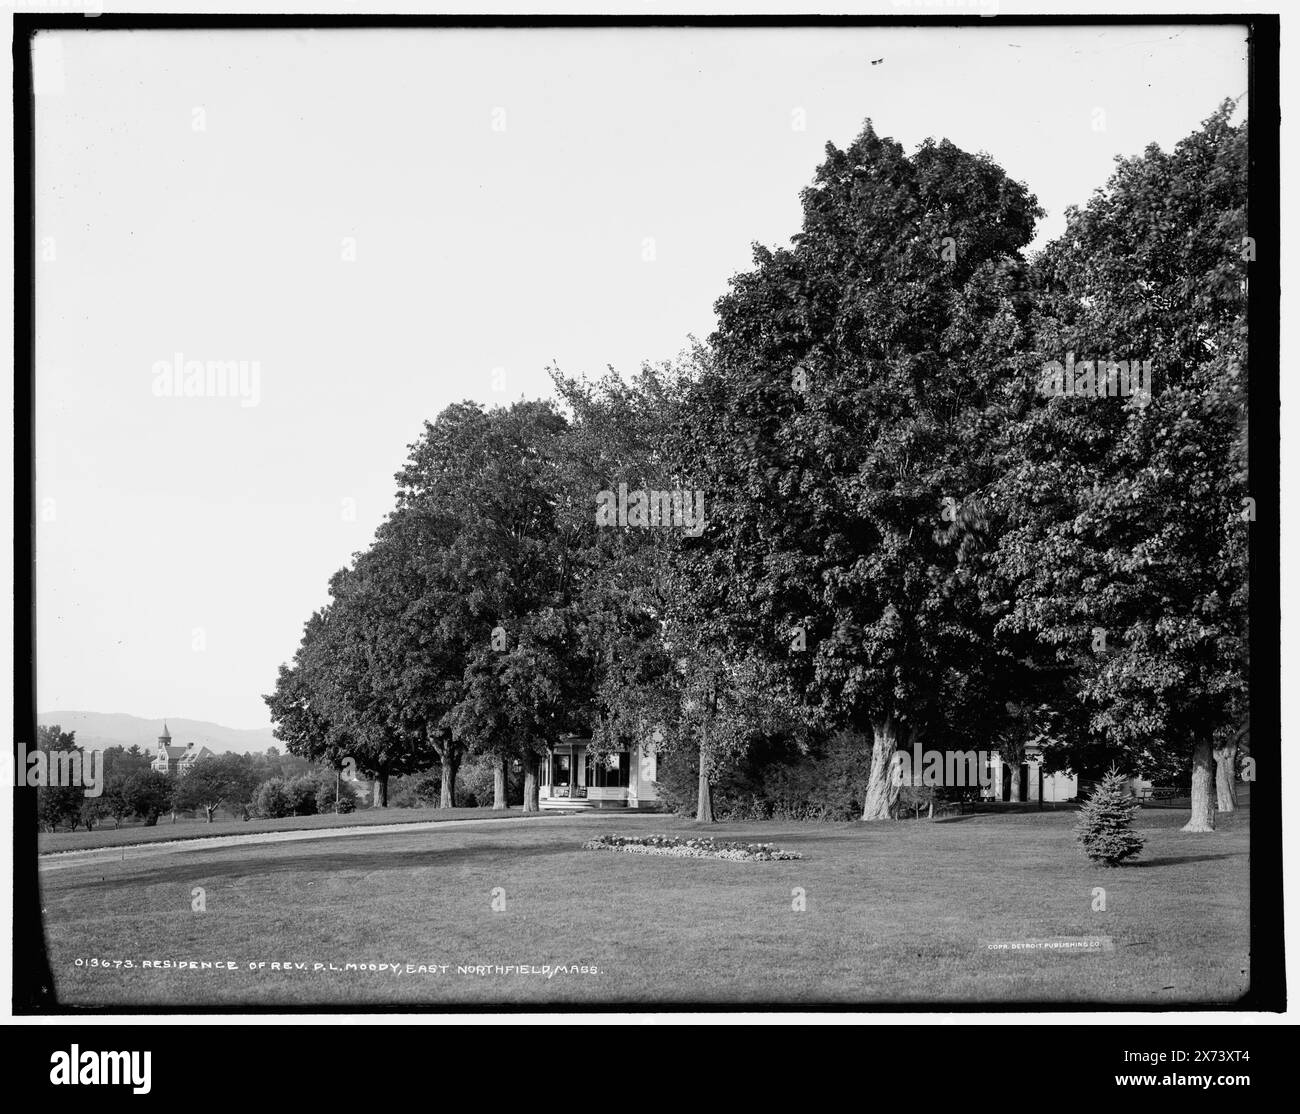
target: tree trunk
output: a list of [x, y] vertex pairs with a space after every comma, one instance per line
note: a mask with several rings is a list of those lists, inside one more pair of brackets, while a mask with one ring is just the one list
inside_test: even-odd
[[493, 770], [494, 810], [504, 810], [508, 807], [506, 787], [506, 759], [501, 756], [495, 756]]
[[524, 762], [525, 773], [522, 811], [526, 814], [540, 812], [538, 789], [538, 758], [534, 755], [530, 754], [525, 757]]
[[707, 755], [707, 726], [701, 725], [701, 739], [699, 751], [699, 773], [697, 799], [697, 813], [695, 818], [697, 822], [714, 823], [711, 795], [711, 787], [708, 774]]
[[388, 804], [388, 774], [386, 770], [378, 773], [374, 786], [373, 793], [373, 807], [386, 808]]
[[893, 759], [898, 745], [898, 726], [892, 715], [873, 723], [873, 745], [869, 777], [862, 819], [866, 821], [892, 820], [899, 793], [899, 787], [893, 774]]
[[1018, 804], [1021, 800], [1021, 767], [1019, 762], [1014, 762], [1010, 767], [1009, 800]]
[[212, 824], [214, 815], [217, 806], [204, 806], [205, 810], [207, 823]]
[[440, 808], [449, 809], [454, 807], [456, 766], [452, 745], [448, 743], [444, 747], [441, 758], [441, 777]]
[[1238, 744], [1234, 741], [1224, 746], [1215, 748], [1213, 753], [1216, 769], [1216, 783], [1217, 809], [1221, 812], [1236, 812], [1235, 764]]
[[1207, 739], [1196, 742], [1193, 754], [1193, 765], [1191, 795], [1191, 819], [1181, 830], [1187, 832], [1209, 832], [1214, 830], [1214, 803], [1212, 791], [1215, 770], [1212, 745]]

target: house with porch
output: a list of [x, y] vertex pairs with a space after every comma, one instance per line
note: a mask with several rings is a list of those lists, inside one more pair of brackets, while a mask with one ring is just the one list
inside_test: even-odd
[[1044, 773], [1041, 748], [1031, 745], [1026, 747], [1023, 758], [1017, 767], [1007, 762], [996, 752], [987, 754], [988, 768], [981, 796], [987, 800], [1012, 802], [1017, 801], [1053, 803], [1069, 801], [1077, 797], [1079, 790], [1078, 778], [1073, 772]]
[[[1018, 769], [995, 753], [989, 755], [986, 785], [981, 795], [987, 800], [1010, 802], [1015, 801], [1052, 803], [1069, 801], [1086, 797], [1095, 786], [1095, 781], [1081, 780], [1076, 773], [1069, 771], [1048, 774], [1043, 771], [1042, 749], [1031, 744], [1026, 749]], [[1141, 797], [1152, 788], [1152, 782], [1145, 778], [1132, 776], [1127, 779], [1127, 789], [1131, 795]]]
[[590, 737], [572, 735], [563, 737], [553, 746], [549, 747], [541, 765], [538, 794], [540, 807], [544, 809], [614, 809], [658, 807], [657, 781], [659, 757], [650, 743], [601, 755], [592, 754]]

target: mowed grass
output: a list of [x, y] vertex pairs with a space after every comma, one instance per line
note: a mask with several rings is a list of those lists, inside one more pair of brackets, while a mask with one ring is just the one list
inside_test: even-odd
[[[1073, 815], [1047, 812], [875, 825], [719, 824], [709, 830], [718, 837], [770, 842], [804, 853], [802, 861], [739, 863], [580, 850], [582, 841], [602, 832], [691, 834], [696, 824], [665, 816], [557, 817], [545, 823], [467, 827], [177, 853], [49, 870], [42, 877], [47, 937], [58, 1000], [65, 1005], [167, 1006], [434, 1007], [449, 1005], [835, 1005], [1060, 1003], [1134, 1007], [1235, 1001], [1248, 987], [1248, 811], [1221, 817], [1218, 833], [1180, 834], [1185, 811], [1140, 812], [1147, 845], [1138, 864], [1111, 870], [1091, 866], [1072, 842]], [[1101, 936], [1114, 941], [1108, 952], [989, 951], [991, 942]], [[595, 974], [458, 974], [457, 966], [590, 964]], [[141, 970], [144, 960], [234, 961], [235, 971]], [[401, 974], [311, 968], [314, 964], [397, 964]], [[92, 959], [135, 961], [135, 969], [76, 965]], [[406, 973], [405, 964], [448, 965], [447, 973]], [[195, 887], [205, 891], [206, 912], [191, 910]], [[1105, 911], [1095, 910], [1098, 886], [1105, 888]], [[288, 962], [306, 970], [275, 971], [270, 964]], [[801, 890], [807, 910], [793, 909]]]
[[166, 817], [153, 826], [133, 825], [120, 828], [100, 827], [92, 831], [38, 833], [38, 850], [41, 854], [106, 847], [241, 835], [266, 832], [458, 820], [478, 820], [522, 815], [521, 807], [500, 811], [484, 808], [397, 808], [371, 809], [338, 815], [332, 813], [245, 821], [219, 817], [210, 824], [201, 818], [194, 819], [182, 817], [174, 824]]

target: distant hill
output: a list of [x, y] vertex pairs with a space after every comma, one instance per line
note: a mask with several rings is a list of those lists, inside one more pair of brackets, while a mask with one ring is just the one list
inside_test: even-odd
[[[75, 731], [77, 745], [96, 750], [117, 745], [128, 747], [136, 743], [143, 750], [152, 752], [162, 731], [162, 721], [143, 718], [123, 713], [105, 713], [84, 711], [38, 712], [38, 724], [45, 726], [58, 724], [63, 731]], [[286, 749], [284, 743], [275, 739], [271, 729], [233, 729], [211, 722], [169, 717], [166, 722], [175, 746], [184, 746], [192, 742], [196, 748], [206, 746], [216, 753], [262, 751], [273, 745], [283, 754]]]

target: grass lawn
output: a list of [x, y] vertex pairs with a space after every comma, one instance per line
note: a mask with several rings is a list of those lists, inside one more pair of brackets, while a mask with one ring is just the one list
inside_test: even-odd
[[233, 836], [264, 832], [473, 819], [479, 820], [497, 817], [522, 815], [520, 806], [504, 811], [481, 808], [401, 808], [369, 809], [341, 815], [327, 814], [244, 821], [218, 818], [211, 825], [202, 819], [180, 819], [175, 825], [166, 817], [154, 826], [131, 825], [117, 829], [102, 827], [92, 831], [42, 833], [38, 834], [38, 851], [42, 854], [58, 852], [222, 836]]
[[[1202, 836], [1178, 833], [1185, 811], [1139, 812], [1137, 824], [1149, 841], [1138, 864], [1113, 870], [1092, 867], [1075, 848], [1071, 813], [1035, 812], [881, 824], [718, 823], [710, 835], [769, 842], [804, 853], [803, 861], [741, 863], [580, 850], [581, 841], [601, 832], [689, 834], [700, 826], [667, 816], [557, 817], [544, 824], [449, 829], [198, 851], [53, 869], [41, 875], [50, 959], [60, 1003], [201, 1008], [208, 1005], [329, 1007], [477, 1005], [721, 1004], [1062, 1003], [1126, 1006], [1232, 1002], [1248, 988], [1248, 811], [1219, 817], [1220, 831]], [[1108, 936], [1113, 948], [1100, 952], [989, 950], [989, 943]], [[457, 966], [590, 964], [591, 974], [458, 973]], [[233, 961], [236, 970], [143, 970], [142, 960]], [[329, 969], [350, 964], [397, 964], [400, 973]], [[134, 968], [77, 966], [91, 959], [133, 961]], [[447, 965], [447, 972], [407, 973], [405, 964]], [[191, 911], [193, 887], [205, 890], [206, 912]], [[1093, 911], [1097, 886], [1105, 887], [1106, 911]], [[806, 896], [806, 912], [792, 909], [796, 888]], [[306, 969], [272, 970], [286, 962]]]

